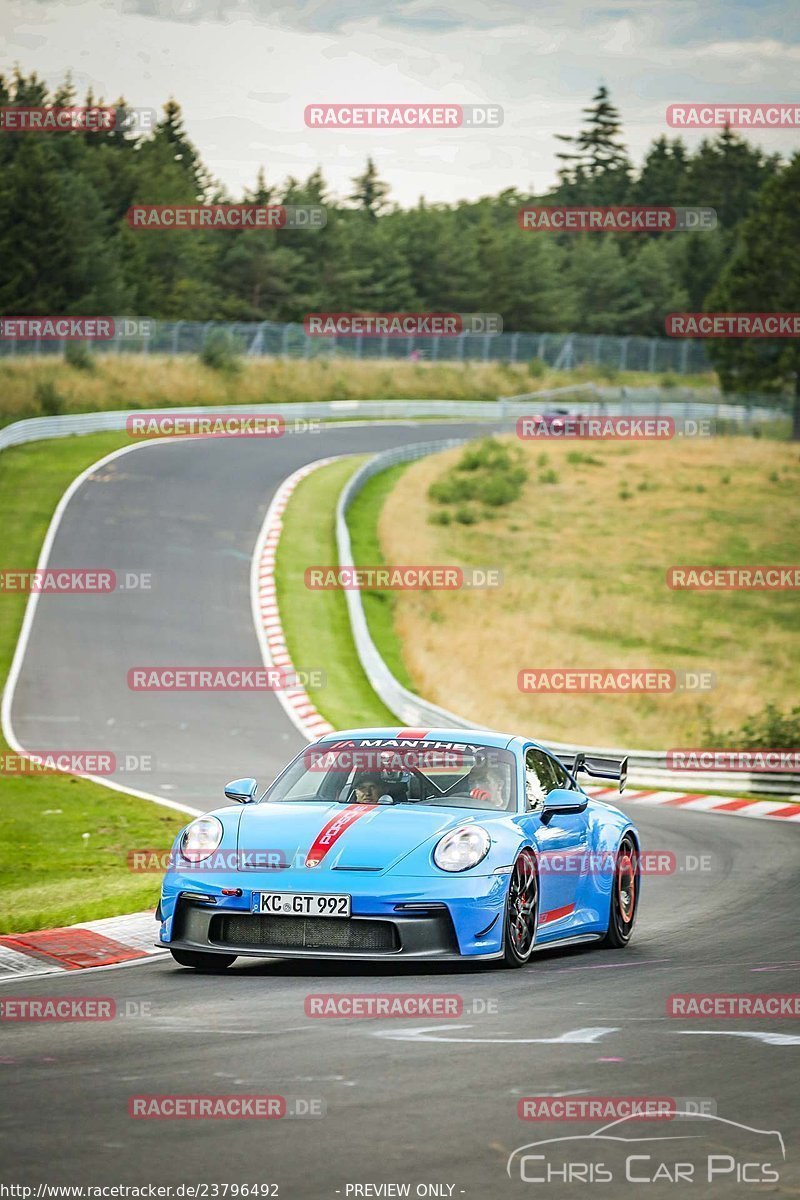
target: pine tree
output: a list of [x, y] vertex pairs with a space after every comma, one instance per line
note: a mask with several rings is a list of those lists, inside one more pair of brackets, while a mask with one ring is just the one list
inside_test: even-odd
[[627, 188], [631, 170], [631, 165], [621, 135], [621, 116], [611, 101], [606, 86], [600, 85], [589, 106], [582, 110], [587, 121], [577, 135], [555, 135], [572, 149], [556, 155], [564, 164], [560, 173], [563, 188], [573, 193], [572, 203], [584, 202], [577, 195], [595, 203], [617, 203], [621, 201]]
[[374, 161], [369, 156], [364, 173], [352, 179], [354, 190], [348, 198], [353, 203], [372, 220], [376, 220], [379, 214], [387, 205], [387, 199], [390, 188], [388, 184], [380, 180]]
[[[706, 301], [706, 310], [728, 312], [800, 312], [800, 157], [798, 153], [786, 169], [767, 182], [757, 196], [751, 212], [739, 229], [736, 249]], [[709, 339], [708, 348], [724, 386], [735, 391], [781, 392], [790, 386], [794, 397], [792, 438], [800, 441], [800, 338], [752, 339]]]

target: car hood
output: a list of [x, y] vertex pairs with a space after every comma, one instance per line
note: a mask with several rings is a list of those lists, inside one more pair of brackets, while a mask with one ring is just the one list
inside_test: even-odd
[[[281, 864], [289, 867], [386, 870], [391, 868], [428, 840], [434, 843], [448, 830], [462, 824], [475, 821], [482, 823], [492, 815], [483, 811], [408, 805], [359, 805], [309, 802], [289, 803], [280, 802], [256, 805], [243, 809], [239, 828], [238, 851], [280, 855]], [[311, 850], [317, 861], [314, 867], [305, 861]]]

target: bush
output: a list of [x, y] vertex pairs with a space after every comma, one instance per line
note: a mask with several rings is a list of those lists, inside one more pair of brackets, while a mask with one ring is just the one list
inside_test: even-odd
[[535, 357], [528, 362], [528, 374], [534, 378], [540, 378], [545, 375], [547, 369], [547, 365], [542, 359]]
[[65, 361], [68, 365], [80, 370], [94, 371], [96, 367], [96, 363], [94, 358], [88, 347], [87, 343], [78, 341], [67, 341], [66, 344], [64, 354]]
[[428, 490], [429, 499], [439, 504], [462, 505], [462, 512], [470, 513], [470, 520], [464, 520], [457, 512], [454, 518], [468, 525], [480, 519], [465, 502], [473, 501], [485, 504], [484, 517], [494, 515], [489, 511], [511, 503], [519, 497], [527, 477], [527, 472], [521, 461], [521, 452], [518, 447], [510, 447], [490, 436], [466, 447], [457, 463], [440, 478], [432, 483]]
[[659, 386], [663, 388], [670, 389], [678, 386], [679, 380], [677, 376], [670, 372], [667, 372], [659, 378]]
[[585, 465], [600, 466], [604, 465], [600, 459], [596, 458], [589, 454], [579, 450], [567, 452], [567, 462], [573, 465]]
[[474, 510], [466, 506], [460, 506], [455, 513], [455, 519], [460, 523], [466, 525], [472, 525], [478, 522], [478, 517]]
[[722, 732], [715, 730], [707, 719], [702, 737], [706, 745], [722, 748], [763, 749], [794, 749], [800, 745], [800, 705], [783, 714], [774, 704], [768, 703], [760, 712], [749, 717], [737, 731]]
[[37, 382], [34, 388], [34, 396], [41, 414], [47, 416], [57, 416], [64, 412], [65, 400], [51, 380]]
[[201, 362], [208, 368], [219, 371], [233, 373], [240, 369], [240, 365], [236, 343], [228, 331], [221, 329], [214, 329], [207, 336], [200, 355]]
[[437, 510], [431, 513], [428, 518], [428, 523], [435, 525], [440, 525], [445, 526], [451, 524], [451, 514], [445, 509], [441, 510]]
[[559, 480], [556, 471], [551, 468], [540, 473], [538, 478], [540, 484], [550, 485], [557, 484]]

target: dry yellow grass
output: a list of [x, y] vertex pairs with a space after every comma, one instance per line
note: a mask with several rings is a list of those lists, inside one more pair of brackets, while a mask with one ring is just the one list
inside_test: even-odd
[[[530, 474], [520, 499], [475, 526], [429, 524], [428, 486], [459, 458], [458, 450], [420, 460], [406, 471], [380, 514], [379, 535], [386, 562], [500, 566], [505, 584], [494, 591], [397, 593], [396, 622], [409, 672], [420, 694], [475, 721], [557, 740], [654, 748], [695, 744], [707, 714], [716, 729], [734, 729], [769, 700], [785, 708], [797, 703], [797, 668], [800, 634], [796, 592], [675, 592], [665, 586], [665, 572], [672, 563], [783, 564], [800, 562], [800, 450], [797, 445], [731, 438], [629, 443], [524, 444], [522, 448]], [[705, 693], [630, 695], [530, 695], [517, 690], [517, 673], [521, 668], [649, 667], [714, 671], [717, 685]], [[599, 461], [600, 466], [567, 462], [577, 449]], [[553, 470], [558, 483], [539, 482], [540, 474]]]
[[[168, 357], [132, 355], [119, 356], [97, 354], [95, 371], [80, 370], [58, 359], [28, 358], [0, 360], [0, 423], [41, 415], [41, 386], [51, 384], [63, 399], [63, 412], [72, 413], [112, 409], [182, 407], [218, 404], [253, 404], [301, 401], [412, 398], [478, 400], [584, 381], [597, 378], [589, 367], [573, 372], [548, 372], [534, 379], [525, 365], [505, 366], [501, 363], [437, 364], [405, 361], [311, 360], [262, 359], [242, 362], [241, 370], [231, 375], [205, 367], [196, 356]], [[618, 377], [621, 383], [653, 385], [659, 378], [635, 372]], [[713, 386], [713, 375], [680, 381], [684, 383]]]

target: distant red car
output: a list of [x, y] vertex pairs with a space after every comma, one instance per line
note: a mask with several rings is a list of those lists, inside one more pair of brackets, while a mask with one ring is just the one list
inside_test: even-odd
[[530, 418], [537, 426], [541, 426], [551, 433], [558, 435], [578, 436], [580, 424], [587, 419], [585, 414], [571, 412], [567, 409], [553, 409], [541, 414], [534, 414]]

